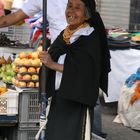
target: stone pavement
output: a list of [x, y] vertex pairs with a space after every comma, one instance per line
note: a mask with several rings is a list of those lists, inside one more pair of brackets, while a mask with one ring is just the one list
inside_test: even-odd
[[105, 140], [140, 140], [140, 131], [135, 131], [130, 128], [126, 127], [121, 124], [115, 123], [113, 121], [115, 117], [117, 114], [117, 103], [109, 103], [107, 104], [103, 104], [102, 107], [102, 118], [103, 132], [105, 132], [109, 135], [107, 135], [107, 139]]

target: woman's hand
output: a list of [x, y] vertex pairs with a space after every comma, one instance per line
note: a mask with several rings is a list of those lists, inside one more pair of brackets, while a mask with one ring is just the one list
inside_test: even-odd
[[49, 53], [47, 52], [49, 51], [44, 51], [40, 52], [40, 59], [43, 64], [45, 64], [46, 67], [47, 65], [47, 67], [56, 71], [63, 72], [63, 68], [64, 68], [63, 64], [60, 64], [53, 61]]
[[47, 52], [49, 51], [43, 51], [41, 52], [40, 53], [40, 59], [43, 64], [48, 67], [52, 69], [55, 62], [53, 61], [49, 53]]

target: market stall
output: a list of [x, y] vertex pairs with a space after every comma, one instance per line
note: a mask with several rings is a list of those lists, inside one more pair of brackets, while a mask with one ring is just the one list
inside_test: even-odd
[[128, 76], [134, 72], [135, 71], [140, 67], [140, 50], [134, 49], [127, 49], [123, 50], [110, 50], [111, 56], [111, 72], [109, 73], [109, 77], [108, 96], [109, 94], [108, 98], [105, 94], [105, 101], [108, 102], [114, 102], [118, 101], [120, 96], [121, 90], [122, 87], [124, 83]]
[[[108, 98], [105, 94], [104, 96], [105, 98], [105, 102], [117, 102], [119, 99], [121, 92], [122, 86], [123, 86], [125, 81], [129, 75], [135, 72], [140, 66], [140, 54], [139, 45], [140, 47], [139, 40], [139, 32], [135, 33], [129, 33], [125, 31], [125, 32], [119, 29], [120, 31], [114, 34], [110, 37], [113, 37], [113, 41], [109, 39], [110, 50], [111, 58], [111, 72], [109, 73], [108, 94]], [[133, 38], [134, 36], [138, 37], [137, 39]]]
[[[39, 100], [38, 95], [39, 97], [38, 90], [39, 85], [38, 82], [39, 78], [38, 74], [41, 64], [41, 63], [38, 57], [39, 52], [36, 50], [40, 51], [42, 49], [38, 42], [36, 47], [33, 47], [33, 43], [31, 43], [30, 32], [31, 30], [29, 24], [26, 23], [20, 26], [12, 26], [5, 28], [0, 29], [0, 86], [2, 89], [3, 90], [0, 95], [0, 139], [5, 140], [3, 139], [12, 140], [21, 140], [34, 139], [36, 134], [39, 129], [39, 116], [40, 118], [39, 109]], [[5, 87], [5, 92], [3, 89]]]

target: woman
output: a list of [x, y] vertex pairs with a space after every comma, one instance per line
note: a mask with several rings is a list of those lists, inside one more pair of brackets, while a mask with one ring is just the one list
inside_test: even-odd
[[[67, 8], [65, 13], [68, 25], [60, 34], [54, 42], [50, 48], [48, 52], [41, 52], [40, 56], [41, 60], [46, 66], [48, 72], [46, 89], [47, 87], [47, 95], [48, 97], [52, 96], [52, 102], [48, 118], [48, 122], [46, 128], [46, 139], [49, 140], [90, 140], [90, 132], [92, 127], [89, 123], [90, 119], [93, 120], [92, 111], [98, 97], [99, 87], [101, 87], [106, 93], [107, 89], [107, 81], [108, 73], [110, 70], [110, 65], [109, 61], [110, 55], [107, 47], [107, 43], [105, 30], [101, 19], [99, 15], [95, 10], [95, 2], [92, 0], [68, 0]], [[61, 81], [57, 81], [58, 77], [62, 77]]]

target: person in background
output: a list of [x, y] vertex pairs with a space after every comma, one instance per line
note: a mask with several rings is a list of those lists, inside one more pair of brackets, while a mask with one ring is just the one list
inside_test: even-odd
[[[52, 97], [52, 101], [48, 117], [48, 122], [46, 126], [46, 140], [54, 140], [58, 139], [63, 140], [91, 140], [91, 135], [93, 115], [93, 109], [96, 104], [98, 97], [99, 91], [99, 87], [105, 92], [107, 92], [108, 74], [110, 70], [110, 57], [107, 42], [106, 32], [102, 21], [99, 14], [96, 11], [95, 1], [91, 0], [68, 0], [67, 8], [65, 13], [68, 25], [60, 34], [51, 46], [48, 51], [41, 51], [40, 56], [41, 61], [45, 66], [48, 71], [46, 87], [47, 93], [47, 98]], [[57, 72], [61, 73], [60, 81], [56, 85], [57, 77]], [[63, 56], [63, 60], [60, 63], [59, 59]]]
[[94, 118], [92, 123], [93, 123], [92, 133], [94, 133], [93, 136], [95, 134], [103, 138], [106, 138], [107, 137], [107, 133], [104, 133], [102, 130], [102, 115], [101, 117], [102, 113], [102, 106], [100, 100], [100, 96], [101, 96], [103, 95], [100, 95], [100, 91], [99, 93], [99, 96], [97, 102], [96, 101], [96, 106], [94, 108]]
[[[66, 26], [67, 24], [64, 12], [66, 8], [67, 0], [47, 0], [47, 19], [49, 22], [49, 29], [51, 36], [51, 42], [53, 42], [59, 34]], [[0, 27], [6, 27], [14, 24], [18, 22], [23, 20], [24, 19], [34, 15], [42, 10], [43, 10], [43, 0], [26, 0], [21, 8], [15, 12], [4, 17], [0, 19]]]
[[0, 17], [1, 17], [5, 15], [4, 10], [4, 6], [2, 2], [0, 0]]
[[[67, 2], [67, 0], [47, 0], [47, 4], [48, 4], [47, 8], [48, 8], [47, 12], [47, 16], [49, 23], [49, 28], [51, 36], [51, 42], [53, 43], [56, 38], [60, 33], [67, 25], [66, 19], [65, 16], [65, 12], [64, 12], [66, 8]], [[8, 15], [0, 19], [0, 27], [6, 27], [14, 24], [21, 20], [22, 20], [29, 17], [30, 16], [32, 16], [42, 10], [42, 0], [35, 0], [37, 1], [32, 0], [28, 0], [24, 3], [23, 7], [14, 13]], [[98, 123], [96, 127], [95, 125], [95, 128], [100, 127], [98, 126], [102, 123]], [[94, 115], [96, 115], [96, 111], [99, 115], [98, 110], [97, 108]], [[62, 61], [60, 60], [59, 60], [60, 62]], [[96, 131], [95, 132], [96, 134]]]

